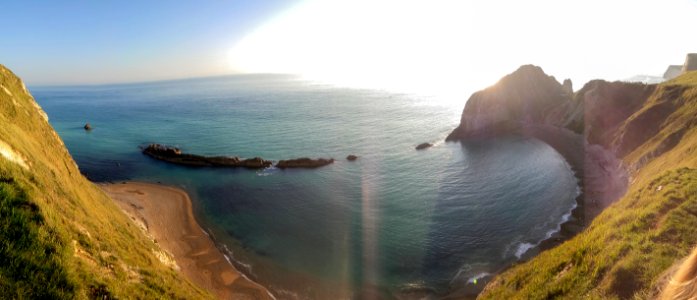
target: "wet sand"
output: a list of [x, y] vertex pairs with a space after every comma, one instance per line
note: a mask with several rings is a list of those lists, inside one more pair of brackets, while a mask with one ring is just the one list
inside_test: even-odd
[[171, 255], [176, 263], [173, 267], [181, 272], [192, 282], [209, 291], [220, 299], [274, 299], [266, 288], [250, 280], [232, 266], [210, 238], [197, 223], [193, 215], [191, 200], [186, 192], [177, 188], [161, 185], [133, 182], [128, 182], [117, 184], [103, 184], [99, 185], [131, 218], [135, 223], [143, 228], [151, 238], [155, 240], [163, 250]]

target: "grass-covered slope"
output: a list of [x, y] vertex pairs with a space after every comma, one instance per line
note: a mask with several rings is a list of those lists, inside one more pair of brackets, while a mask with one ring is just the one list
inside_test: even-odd
[[25, 88], [21, 80], [0, 64], [0, 294], [2, 298], [31, 299], [88, 299], [136, 298], [145, 299], [210, 298], [209, 294], [194, 286], [157, 257], [162, 255], [160, 248], [143, 234], [101, 190], [83, 177], [60, 139], [47, 121], [46, 116]]
[[653, 299], [664, 284], [671, 266], [687, 255], [697, 242], [697, 72], [691, 72], [659, 85], [644, 105], [622, 124], [615, 141], [624, 162], [631, 170], [630, 186], [627, 193], [595, 219], [585, 231], [554, 249], [544, 252], [530, 261], [515, 266], [497, 276], [479, 296], [483, 299]]

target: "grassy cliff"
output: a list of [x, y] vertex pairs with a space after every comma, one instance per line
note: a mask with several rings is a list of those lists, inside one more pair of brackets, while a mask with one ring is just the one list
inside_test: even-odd
[[616, 151], [629, 170], [631, 177], [627, 193], [598, 216], [586, 230], [556, 248], [544, 252], [530, 261], [516, 265], [496, 277], [480, 295], [481, 299], [647, 299], [654, 298], [670, 274], [671, 266], [687, 255], [697, 242], [697, 72], [690, 72], [670, 81], [658, 85], [641, 107], [621, 123], [615, 136]]
[[146, 299], [211, 298], [209, 294], [193, 285], [176, 271], [157, 244], [145, 236], [100, 189], [83, 177], [58, 136], [49, 124], [46, 115], [36, 103], [19, 78], [0, 64], [0, 294], [3, 298], [52, 299], [90, 299], [137, 298]]

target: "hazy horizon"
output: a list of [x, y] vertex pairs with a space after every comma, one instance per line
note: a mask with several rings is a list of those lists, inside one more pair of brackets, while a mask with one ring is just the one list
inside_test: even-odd
[[0, 42], [1, 63], [10, 67], [31, 86], [112, 84], [183, 79], [249, 73], [276, 73], [300, 75], [310, 80], [345, 86], [453, 94], [458, 96], [489, 85], [524, 64], [536, 64], [560, 81], [570, 77], [577, 88], [590, 79], [620, 80], [637, 75], [660, 76], [670, 64], [682, 64], [686, 53], [697, 52], [697, 39], [688, 39], [693, 28], [697, 28], [697, 0], [651, 1], [575, 1], [571, 2], [545, 1], [438, 1], [426, 3], [415, 1], [329, 1], [305, 0], [293, 2], [276, 1], [193, 4], [161, 2], [124, 6], [114, 2], [91, 3], [78, 1], [65, 4], [11, 3], [3, 13], [1, 25], [15, 29]]

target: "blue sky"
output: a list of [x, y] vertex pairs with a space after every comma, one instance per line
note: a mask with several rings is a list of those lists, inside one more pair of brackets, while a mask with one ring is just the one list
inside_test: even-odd
[[0, 63], [6, 65], [30, 84], [66, 84], [124, 82], [213, 75], [229, 73], [230, 69], [225, 62], [229, 49], [249, 32], [275, 15], [293, 5], [294, 1], [280, 0], [260, 1], [55, 1], [3, 1], [0, 10]]

